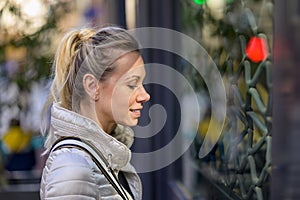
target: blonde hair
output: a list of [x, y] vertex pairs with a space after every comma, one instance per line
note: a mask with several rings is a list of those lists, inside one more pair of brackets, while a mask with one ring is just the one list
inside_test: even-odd
[[[61, 41], [56, 52], [53, 66], [53, 79], [48, 98], [44, 107], [43, 118], [49, 116], [51, 106], [53, 102], [59, 102], [65, 108], [78, 113], [80, 102], [86, 95], [85, 91], [82, 84], [82, 79], [84, 75], [88, 73], [92, 74], [101, 81], [105, 80], [109, 75], [113, 73], [115, 68], [119, 66], [114, 65], [115, 61], [123, 55], [127, 53], [135, 51], [139, 53], [139, 45], [137, 41], [129, 32], [122, 28], [110, 26], [97, 30], [90, 28], [75, 29], [66, 34]], [[46, 123], [43, 119], [42, 128], [42, 132], [45, 136], [49, 125], [49, 121]]]

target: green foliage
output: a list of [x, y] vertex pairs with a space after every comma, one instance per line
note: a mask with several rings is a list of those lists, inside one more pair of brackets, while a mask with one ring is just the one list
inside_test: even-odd
[[[1, 28], [2, 30], [0, 34], [0, 64], [1, 68], [0, 73], [0, 78], [9, 78], [9, 81], [16, 82], [21, 90], [23, 89], [28, 90], [33, 81], [37, 81], [48, 76], [49, 76], [53, 54], [51, 47], [53, 40], [52, 36], [58, 33], [58, 22], [63, 16], [71, 10], [72, 6], [71, 1], [59, 1], [55, 3], [47, 4], [47, 12], [45, 17], [46, 19], [45, 23], [33, 33], [29, 34], [24, 33], [23, 30], [18, 30], [11, 33], [11, 27], [7, 30], [4, 25], [5, 21], [1, 20], [8, 14], [15, 17], [13, 23], [25, 21], [29, 29], [30, 23], [34, 23], [34, 21], [27, 21], [20, 11], [20, 5], [16, 5], [14, 1], [6, 0], [2, 7], [0, 5], [0, 20], [2, 21]], [[10, 60], [8, 60], [8, 50], [10, 47], [14, 51], [22, 50], [25, 54], [20, 59], [14, 60], [18, 66], [16, 71], [14, 71], [12, 75], [8, 73], [7, 65]], [[9, 12], [4, 12], [5, 10], [9, 10]], [[14, 52], [10, 52], [10, 54], [14, 54]], [[25, 26], [24, 30], [26, 30]]]

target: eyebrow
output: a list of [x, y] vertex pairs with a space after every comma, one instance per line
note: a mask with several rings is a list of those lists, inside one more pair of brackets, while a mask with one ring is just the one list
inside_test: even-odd
[[125, 81], [135, 78], [139, 80], [141, 79], [141, 77], [137, 75], [133, 75], [131, 76], [125, 79], [127, 80]]

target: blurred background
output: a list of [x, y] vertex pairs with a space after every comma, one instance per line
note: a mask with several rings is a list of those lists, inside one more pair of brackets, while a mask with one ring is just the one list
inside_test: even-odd
[[[190, 92], [185, 92], [178, 100], [169, 89], [152, 83], [145, 86], [152, 98], [145, 106], [144, 114], [139, 123], [142, 126], [152, 123], [159, 123], [160, 116], [154, 116], [157, 120], [150, 123], [148, 113], [152, 105], [161, 104], [168, 115], [162, 130], [150, 138], [136, 138], [133, 148], [133, 152], [150, 152], [161, 148], [170, 142], [179, 128], [178, 123], [185, 123], [180, 130], [186, 138], [190, 136], [191, 127], [198, 127], [193, 142], [184, 155], [170, 165], [159, 170], [140, 174], [143, 184], [143, 200], [182, 199], [209, 200], [214, 199], [300, 199], [300, 159], [298, 152], [300, 122], [300, 81], [299, 58], [300, 4], [298, 0], [283, 1], [277, 0], [84, 0], [0, 0], [0, 199], [39, 199], [39, 184], [42, 169], [46, 158], [42, 156], [44, 138], [40, 134], [41, 111], [47, 95], [54, 53], [58, 43], [64, 33], [73, 27], [88, 25], [99, 27], [112, 24], [129, 29], [143, 27], [159, 27], [172, 29], [188, 35], [202, 45], [218, 67], [225, 86], [227, 102], [226, 119], [221, 136], [206, 157], [198, 156], [209, 124], [215, 124], [210, 111], [210, 95], [204, 80], [191, 64], [177, 55], [157, 49], [145, 49], [142, 54], [146, 63], [159, 63], [170, 66], [185, 77], [197, 93], [201, 110], [201, 122], [194, 124], [187, 119], [194, 112], [189, 102]], [[190, 58], [201, 63], [201, 56], [197, 49], [191, 49]], [[167, 81], [180, 87], [179, 83], [167, 74], [162, 75]], [[173, 148], [181, 148], [185, 142], [184, 137], [181, 144]], [[149, 74], [151, 78], [160, 74]], [[184, 108], [183, 114], [180, 107]]]

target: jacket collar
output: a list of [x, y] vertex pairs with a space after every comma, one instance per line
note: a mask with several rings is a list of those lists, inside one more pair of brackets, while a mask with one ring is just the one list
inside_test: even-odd
[[133, 132], [131, 128], [118, 125], [114, 132], [112, 136], [106, 133], [99, 127], [97, 123], [92, 120], [72, 111], [66, 109], [62, 107], [58, 104], [54, 103], [51, 109], [51, 126], [55, 138], [64, 137], [77, 137], [83, 140], [85, 140], [93, 144], [103, 155], [113, 169], [119, 170], [124, 167], [128, 164], [131, 158], [131, 152], [129, 148], [133, 142]]

